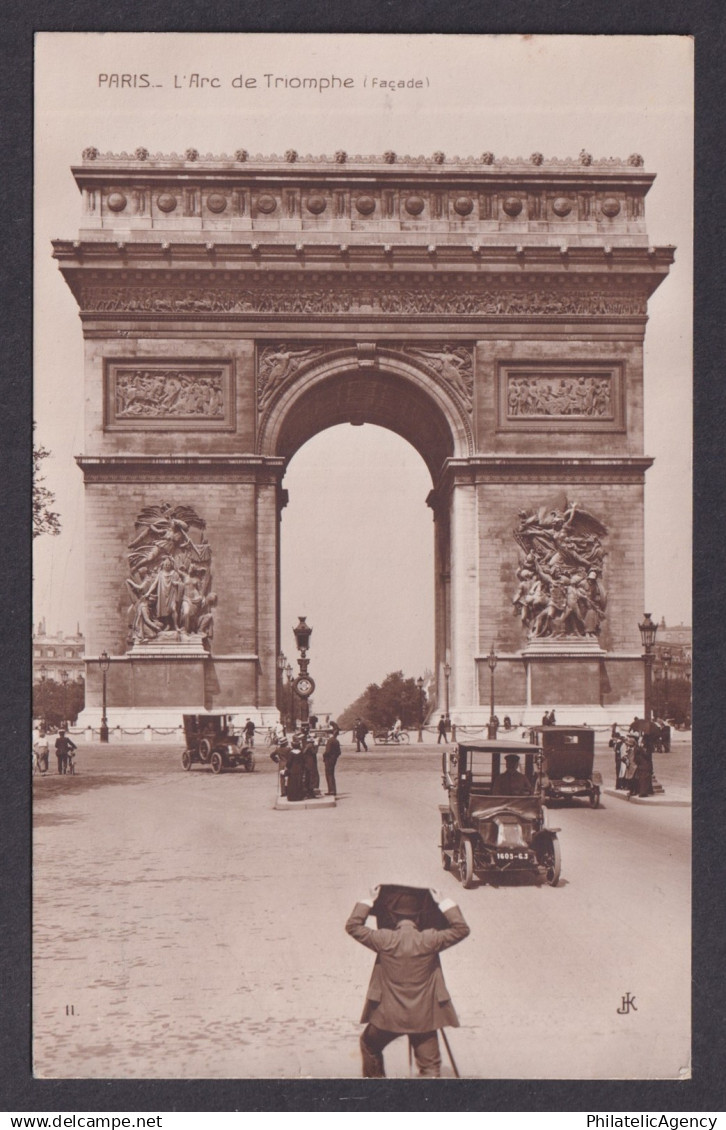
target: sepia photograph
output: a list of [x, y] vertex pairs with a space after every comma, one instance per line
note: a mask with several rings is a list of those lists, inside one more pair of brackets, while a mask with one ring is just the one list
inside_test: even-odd
[[691, 1078], [691, 579], [693, 224], [693, 40], [685, 36], [457, 35], [38, 32], [35, 42], [32, 751], [32, 1052], [34, 1077], [45, 1080], [314, 1080], [442, 1078], [480, 1080], [687, 1080]]

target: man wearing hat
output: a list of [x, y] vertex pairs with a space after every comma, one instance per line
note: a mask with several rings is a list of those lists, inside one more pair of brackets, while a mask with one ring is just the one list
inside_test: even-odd
[[331, 733], [327, 740], [323, 756], [324, 767], [327, 787], [327, 795], [332, 796], [337, 796], [335, 776], [335, 766], [341, 754], [341, 746], [338, 738], [339, 728], [334, 721], [331, 725]]
[[531, 795], [532, 787], [527, 777], [518, 770], [519, 755], [515, 753], [510, 753], [505, 755], [506, 770], [495, 778], [492, 783], [492, 795], [499, 796], [516, 796]]
[[68, 755], [77, 748], [75, 744], [66, 733], [65, 729], [60, 729], [58, 738], [56, 739], [55, 746], [58, 768], [58, 774], [66, 774], [68, 765]]
[[421, 901], [415, 892], [401, 894], [396, 902], [395, 929], [370, 929], [365, 924], [378, 895], [379, 888], [374, 888], [370, 898], [359, 899], [346, 924], [346, 931], [359, 942], [376, 952], [377, 956], [368, 988], [361, 1022], [367, 1025], [360, 1038], [364, 1078], [385, 1078], [382, 1050], [392, 1041], [402, 1034], [408, 1034], [420, 1076], [440, 1077], [441, 1061], [437, 1030], [446, 1026], [459, 1026], [459, 1021], [444, 981], [439, 956], [440, 951], [456, 944], [468, 936], [470, 930], [456, 904], [431, 888], [430, 893], [449, 925], [443, 929], [418, 929]]

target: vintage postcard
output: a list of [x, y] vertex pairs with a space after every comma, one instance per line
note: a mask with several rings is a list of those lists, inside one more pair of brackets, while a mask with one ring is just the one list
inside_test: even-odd
[[33, 1066], [38, 1079], [327, 1079], [436, 1077], [473, 1079], [687, 1080], [691, 1069], [691, 669], [690, 580], [693, 42], [685, 37], [46, 33], [36, 36], [33, 715]]

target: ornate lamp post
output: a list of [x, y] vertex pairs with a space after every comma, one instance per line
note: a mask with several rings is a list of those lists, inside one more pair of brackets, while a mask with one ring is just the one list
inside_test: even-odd
[[47, 668], [44, 664], [40, 669], [41, 699], [41, 706], [43, 721], [43, 728], [46, 733], [48, 728], [47, 715]]
[[293, 684], [295, 692], [301, 700], [301, 722], [307, 722], [309, 718], [309, 708], [308, 701], [315, 688], [314, 680], [308, 673], [309, 660], [307, 656], [312, 628], [306, 624], [306, 617], [300, 615], [298, 624], [293, 628], [298, 650], [300, 654], [298, 659], [299, 673]]
[[277, 662], [278, 674], [278, 683], [277, 704], [280, 715], [284, 716], [284, 710], [285, 706], [284, 699], [285, 686], [284, 685], [284, 676], [287, 660], [285, 654], [280, 652]]
[[294, 730], [293, 690], [292, 683], [293, 666], [288, 662], [285, 669], [287, 680], [287, 724], [290, 731]]
[[650, 722], [652, 711], [652, 672], [655, 640], [658, 626], [652, 621], [650, 613], [644, 613], [643, 621], [638, 625], [642, 641], [644, 668], [644, 722]]
[[664, 686], [664, 698], [663, 717], [666, 721], [670, 713], [669, 704], [669, 670], [673, 657], [670, 651], [667, 650], [661, 653], [661, 661], [663, 666]]
[[447, 732], [451, 725], [450, 718], [450, 707], [449, 686], [449, 682], [452, 668], [448, 660], [444, 663], [445, 689], [445, 724]]
[[487, 660], [490, 671], [490, 718], [488, 726], [488, 737], [491, 739], [496, 738], [497, 726], [494, 721], [495, 713], [495, 671], [498, 661], [498, 657], [495, 651], [493, 642]]
[[69, 673], [67, 669], [63, 669], [61, 673], [63, 696], [63, 717], [64, 727], [67, 727], [68, 723], [67, 710], [67, 686], [69, 677]]
[[418, 743], [423, 743], [424, 704], [425, 697], [424, 692], [424, 678], [420, 676], [416, 681], [416, 684], [419, 690], [419, 704], [420, 708], [419, 713]]
[[110, 658], [107, 652], [100, 653], [99, 662], [102, 674], [102, 714], [100, 730], [100, 741], [107, 744], [109, 740], [109, 732], [107, 716], [107, 676], [110, 665]]

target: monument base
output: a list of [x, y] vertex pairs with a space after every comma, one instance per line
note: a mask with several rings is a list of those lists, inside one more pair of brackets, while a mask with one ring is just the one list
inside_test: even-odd
[[133, 645], [127, 653], [128, 658], [133, 660], [159, 658], [166, 660], [193, 658], [207, 659], [210, 655], [206, 638], [199, 634], [188, 634], [180, 631], [162, 633], [158, 638], [147, 640], [135, 640]]
[[[186, 713], [208, 713], [195, 702], [172, 707], [127, 707], [107, 709], [107, 720], [110, 733], [121, 737], [125, 735], [132, 737], [143, 730], [160, 731], [176, 731], [183, 733], [182, 715]], [[243, 727], [248, 718], [254, 722], [258, 733], [257, 744], [264, 740], [268, 728], [279, 720], [279, 710], [273, 706], [263, 708], [243, 704], [220, 708], [209, 713], [223, 712], [232, 716], [235, 726]], [[102, 707], [90, 706], [80, 713], [73, 729], [88, 728], [99, 730], [101, 725]], [[151, 740], [156, 740], [160, 736], [153, 732]]]

